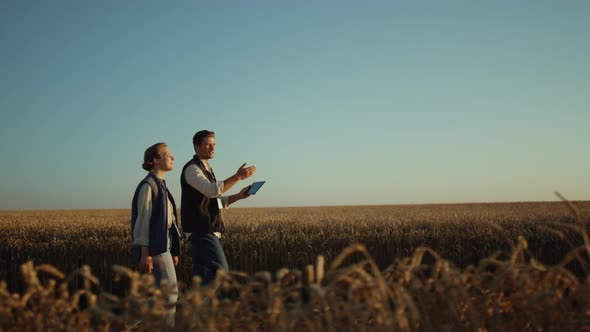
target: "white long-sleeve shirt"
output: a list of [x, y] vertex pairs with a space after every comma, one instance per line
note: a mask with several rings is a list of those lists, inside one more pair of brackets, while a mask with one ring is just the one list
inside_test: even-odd
[[[144, 246], [149, 246], [149, 236], [150, 222], [152, 214], [152, 194], [151, 187], [145, 182], [141, 187], [137, 199], [138, 214], [133, 231], [133, 245]], [[165, 199], [167, 203], [168, 209], [167, 208], [168, 213], [167, 220], [169, 229], [171, 228], [174, 221], [174, 216], [172, 204], [166, 195]]]
[[[209, 180], [200, 168], [195, 164], [190, 164], [185, 170], [183, 175], [189, 185], [210, 199], [216, 198], [220, 210], [229, 208], [228, 201], [230, 196], [222, 196], [224, 187], [223, 181], [210, 182]], [[205, 167], [206, 167], [208, 171], [212, 170], [207, 160], [200, 159]], [[213, 232], [217, 237], [221, 237], [220, 232]], [[187, 232], [184, 233], [188, 238], [193, 233]]]

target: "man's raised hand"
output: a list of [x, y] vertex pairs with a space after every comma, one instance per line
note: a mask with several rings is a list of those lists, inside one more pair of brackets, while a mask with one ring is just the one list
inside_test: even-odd
[[246, 163], [244, 163], [238, 170], [236, 174], [239, 179], [242, 180], [250, 177], [254, 174], [256, 170], [256, 166], [252, 165], [253, 166], [246, 167]]

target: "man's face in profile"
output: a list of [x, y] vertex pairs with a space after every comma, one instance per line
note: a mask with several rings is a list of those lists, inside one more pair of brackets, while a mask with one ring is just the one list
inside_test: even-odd
[[210, 159], [214, 157], [216, 143], [215, 142], [215, 138], [211, 136], [204, 138], [199, 145], [195, 145], [195, 151], [197, 155], [200, 159], [204, 159], [206, 160]]

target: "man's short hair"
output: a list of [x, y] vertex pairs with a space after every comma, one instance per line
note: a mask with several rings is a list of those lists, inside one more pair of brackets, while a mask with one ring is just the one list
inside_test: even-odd
[[206, 130], [202, 130], [195, 133], [195, 135], [193, 137], [193, 145], [200, 145], [205, 137], [215, 137], [215, 133], [211, 131]]

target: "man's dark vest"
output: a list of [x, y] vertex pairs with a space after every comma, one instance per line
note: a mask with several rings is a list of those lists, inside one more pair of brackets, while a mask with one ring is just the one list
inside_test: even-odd
[[[138, 215], [138, 208], [137, 199], [141, 188], [145, 182], [150, 186], [152, 195], [152, 212], [150, 221], [149, 242], [149, 252], [151, 257], [168, 251], [167, 244], [167, 237], [170, 233], [172, 243], [171, 250], [172, 257], [180, 255], [180, 233], [175, 221], [169, 230], [167, 226], [168, 206], [165, 197], [167, 196], [171, 203], [175, 220], [178, 220], [174, 199], [167, 189], [163, 181], [157, 178], [151, 171], [138, 185], [134, 194], [132, 204], [131, 233], [133, 237], [133, 231]], [[133, 255], [138, 262], [141, 257], [141, 246], [133, 246]]]
[[191, 165], [196, 165], [208, 179], [212, 183], [216, 183], [216, 178], [212, 170], [209, 172], [200, 159], [195, 155], [192, 160], [186, 163], [183, 168], [181, 174], [181, 226], [184, 232], [197, 233], [201, 233], [224, 232], [224, 227], [216, 198], [211, 198], [207, 197], [186, 182], [185, 174], [185, 169]]

